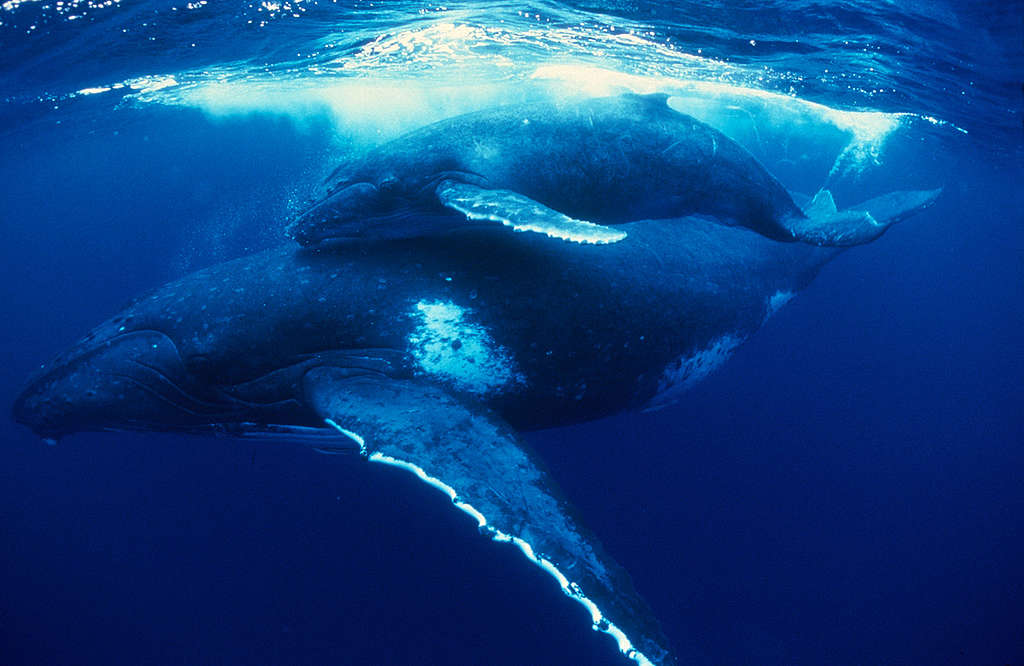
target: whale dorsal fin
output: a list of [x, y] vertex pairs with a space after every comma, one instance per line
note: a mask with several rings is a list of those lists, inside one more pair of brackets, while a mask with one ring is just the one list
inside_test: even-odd
[[626, 574], [576, 522], [546, 472], [520, 442], [516, 433], [492, 412], [476, 405], [465, 404], [437, 385], [411, 380], [399, 380], [377, 375], [353, 375], [339, 368], [324, 366], [309, 371], [302, 380], [309, 405], [339, 434], [339, 441], [347, 441], [369, 461], [396, 467], [447, 494], [455, 507], [477, 520], [481, 533], [497, 542], [515, 545], [531, 561], [549, 573], [566, 595], [588, 608], [597, 628], [615, 637], [620, 650], [638, 663], [672, 664], [653, 614], [635, 593]]
[[663, 92], [654, 92], [652, 93], [625, 93], [623, 97], [630, 97], [644, 102], [655, 108], [667, 107], [671, 95]]
[[830, 191], [826, 189], [820, 189], [807, 204], [804, 208], [805, 215], [810, 218], [826, 216], [837, 213], [837, 207]]
[[604, 244], [618, 242], [626, 237], [626, 233], [618, 229], [572, 218], [514, 191], [501, 189], [487, 189], [466, 183], [449, 180], [440, 182], [436, 190], [438, 198], [443, 205], [464, 214], [469, 220], [485, 220], [498, 222], [515, 230], [534, 232], [569, 241], [587, 244]]

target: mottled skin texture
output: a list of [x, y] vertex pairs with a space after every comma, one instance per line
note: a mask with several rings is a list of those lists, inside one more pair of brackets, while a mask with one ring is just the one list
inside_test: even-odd
[[285, 426], [317, 427], [318, 445], [360, 447], [370, 460], [396, 461], [450, 485], [451, 493], [486, 518], [487, 535], [507, 543], [517, 537], [562, 575], [565, 594], [600, 609], [608, 632], [621, 631], [653, 664], [674, 664], [669, 643], [627, 576], [577, 520], [540, 463], [513, 430], [565, 424], [642, 405], [659, 391], [666, 368], [678, 367], [678, 359], [713, 346], [720, 337], [746, 338], [766, 319], [774, 293], [797, 291], [835, 251], [771, 241], [753, 232], [698, 219], [633, 222], [624, 241], [609, 246], [584, 246], [499, 228], [467, 229], [441, 237], [342, 246], [319, 252], [288, 246], [209, 268], [158, 289], [101, 326], [34, 378], [14, 405], [14, 417], [48, 438], [83, 430], [120, 429], [232, 433], [273, 432]]
[[[323, 447], [358, 449], [371, 462], [399, 466], [447, 493], [492, 539], [513, 544], [555, 579], [565, 594], [585, 606], [622, 653], [640, 663], [673, 664], [669, 643], [623, 571], [576, 519], [543, 467], [515, 431], [574, 423], [642, 406], [675, 384], [686, 386], [757, 329], [779, 301], [803, 287], [837, 250], [770, 240], [779, 217], [799, 214], [784, 190], [739, 147], [696, 121], [668, 109], [661, 98], [624, 97], [561, 108], [498, 109], [423, 130], [375, 154], [350, 174], [322, 214], [340, 201], [358, 240], [308, 249], [292, 245], [211, 267], [155, 290], [100, 327], [34, 377], [14, 404], [14, 417], [48, 439], [83, 430], [126, 429], [237, 434], [295, 432]], [[611, 245], [584, 245], [488, 225], [471, 225], [440, 207], [434, 188], [447, 178], [475, 187], [506, 187], [573, 216], [616, 226], [625, 236]], [[897, 193], [865, 203], [895, 221], [931, 203], [937, 192]], [[863, 213], [868, 227], [841, 226], [839, 236], [866, 242], [885, 229]], [[807, 230], [828, 243], [838, 236], [826, 226], [811, 224]], [[382, 229], [398, 228], [397, 240], [374, 242]], [[835, 207], [820, 205], [827, 223]], [[328, 231], [338, 220], [324, 216]]]
[[615, 224], [644, 219], [674, 218], [694, 214], [714, 216], [721, 222], [749, 227], [772, 239], [793, 240], [786, 220], [804, 217], [780, 183], [743, 148], [710, 126], [668, 107], [665, 95], [625, 95], [580, 101], [500, 107], [440, 121], [378, 147], [356, 161], [341, 165], [331, 177], [327, 196], [297, 220], [291, 231], [305, 245], [341, 237], [385, 238], [417, 235], [423, 231], [466, 223], [462, 216], [441, 206], [434, 190], [446, 178], [487, 188], [513, 190], [568, 216], [600, 224]]
[[[451, 302], [468, 311], [467, 319], [489, 331], [495, 345], [507, 350], [522, 381], [471, 399], [494, 409], [513, 426], [524, 430], [581, 421], [642, 405], [655, 394], [662, 372], [674, 359], [708, 347], [724, 333], [744, 338], [760, 327], [774, 292], [799, 290], [834, 252], [800, 244], [776, 243], [750, 231], [695, 219], [631, 223], [627, 240], [610, 246], [586, 246], [498, 229], [470, 229], [437, 238], [342, 246], [321, 252], [286, 247], [212, 267], [158, 289], [94, 331], [75, 348], [55, 359], [29, 386], [15, 408], [15, 416], [48, 437], [79, 430], [153, 425], [161, 429], [232, 429], [249, 422], [319, 425], [319, 418], [304, 405], [300, 377], [312, 367], [327, 365], [401, 378], [422, 375], [409, 349], [409, 339], [417, 325], [416, 302]], [[459, 395], [459, 385], [444, 386]], [[172, 412], [168, 401], [183, 408]]]

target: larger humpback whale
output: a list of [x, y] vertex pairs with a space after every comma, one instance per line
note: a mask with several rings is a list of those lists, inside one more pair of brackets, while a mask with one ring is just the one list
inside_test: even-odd
[[829, 191], [823, 190], [801, 211], [784, 187], [745, 149], [715, 129], [669, 106], [667, 94], [625, 95], [613, 97], [504, 106], [448, 118], [393, 140], [334, 170], [326, 195], [293, 221], [290, 233], [305, 246], [342, 239], [381, 239], [411, 237], [446, 231], [469, 220], [499, 222], [520, 231], [531, 231], [582, 243], [611, 243], [623, 239], [625, 231], [607, 226], [645, 219], [663, 219], [694, 215], [713, 216], [724, 223], [745, 226], [773, 239], [844, 247], [872, 241], [934, 194], [926, 192], [896, 192], [888, 194], [886, 207], [872, 201], [838, 212]]
[[312, 441], [319, 449], [357, 449], [371, 462], [400, 466], [449, 495], [492, 539], [512, 544], [551, 574], [566, 594], [589, 608], [595, 627], [613, 636], [620, 651], [638, 663], [672, 663], [670, 645], [624, 573], [575, 519], [536, 457], [522, 446], [517, 431], [565, 424], [666, 402], [704, 375], [756, 329], [787, 298], [806, 285], [838, 249], [777, 242], [746, 229], [694, 217], [686, 220], [647, 220], [624, 225], [625, 239], [612, 245], [576, 245], [533, 234], [509, 234], [496, 227], [462, 229], [444, 236], [342, 245], [318, 251], [287, 246], [199, 271], [150, 293], [98, 327], [32, 378], [13, 406], [14, 418], [51, 440], [82, 430], [148, 430], [222, 434], [281, 433]]

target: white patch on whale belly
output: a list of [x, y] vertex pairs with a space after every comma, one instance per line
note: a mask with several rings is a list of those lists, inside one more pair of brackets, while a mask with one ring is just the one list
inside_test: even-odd
[[469, 320], [473, 311], [448, 301], [418, 301], [412, 316], [420, 321], [408, 340], [411, 354], [421, 372], [452, 384], [455, 388], [479, 394], [489, 393], [525, 382], [508, 350], [496, 343], [486, 328]]
[[724, 363], [738, 346], [743, 342], [743, 338], [736, 335], [728, 334], [714, 340], [708, 347], [680, 357], [667, 365], [659, 379], [657, 392], [647, 405], [646, 410], [656, 410], [674, 403], [688, 390], [705, 378]]
[[791, 300], [795, 296], [794, 292], [779, 290], [774, 293], [767, 301], [766, 319], [770, 318]]

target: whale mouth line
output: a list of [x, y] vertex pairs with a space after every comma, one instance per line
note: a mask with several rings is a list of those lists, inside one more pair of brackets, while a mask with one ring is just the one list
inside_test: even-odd
[[[13, 405], [13, 419], [29, 427], [46, 440], [54, 440], [78, 430], [150, 429], [164, 423], [158, 414], [170, 412], [178, 415], [182, 421], [220, 421], [240, 411], [215, 391], [205, 394], [195, 392], [189, 387], [191, 377], [176, 343], [166, 332], [150, 328], [110, 331], [121, 323], [116, 320], [98, 328], [69, 352], [58, 356], [26, 384]], [[144, 397], [138, 409], [127, 411], [109, 407], [125, 402], [125, 393]]]
[[289, 388], [296, 377], [313, 366], [326, 363], [348, 367], [348, 372], [382, 374], [399, 362], [383, 350], [353, 350], [349, 352], [315, 353], [262, 369], [238, 383], [223, 384], [223, 369], [219, 365], [192, 367], [173, 338], [161, 330], [149, 328], [113, 332], [122, 323], [115, 320], [99, 328], [72, 350], [49, 364], [23, 390], [13, 405], [13, 420], [28, 426], [44, 440], [55, 440], [77, 431], [140, 431], [157, 429], [185, 433], [243, 436], [284, 436], [322, 443], [329, 432], [308, 430], [313, 420], [299, 397]]
[[[182, 401], [175, 401], [169, 396], [159, 391], [154, 387], [136, 377], [127, 374], [110, 372], [105, 374], [119, 379], [129, 383], [150, 395], [156, 399], [176, 409], [193, 416], [197, 417], [216, 412], [201, 412], [191, 408]], [[175, 384], [169, 380], [162, 385], [175, 389], [183, 398], [191, 400], [195, 403], [201, 402], [193, 398], [183, 391]], [[200, 403], [213, 407], [213, 403]], [[142, 364], [137, 364], [144, 367], [149, 367]]]
[[[142, 376], [120, 372], [107, 372], [99, 373], [126, 381], [160, 401], [191, 416], [198, 417], [214, 414], [223, 414], [222, 404], [205, 400], [185, 389], [180, 382], [174, 380], [165, 369], [135, 357], [129, 357], [127, 361], [130, 368], [140, 370]], [[157, 335], [169, 344], [173, 353], [173, 359], [169, 359], [187, 377], [188, 373], [178, 346], [169, 335], [157, 329], [140, 329], [116, 335], [104, 344], [115, 344], [139, 334]]]

